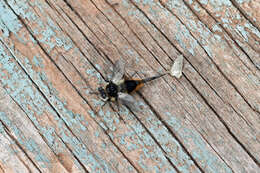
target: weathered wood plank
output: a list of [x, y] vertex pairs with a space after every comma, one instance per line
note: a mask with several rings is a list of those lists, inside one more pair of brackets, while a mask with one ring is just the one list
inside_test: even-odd
[[[0, 142], [3, 143], [3, 148], [6, 152], [1, 153], [1, 160], [5, 170], [6, 165], [13, 172], [20, 172], [19, 170], [27, 172], [50, 172], [54, 170], [49, 168], [52, 167], [62, 172], [66, 172], [63, 167], [60, 163], [55, 161], [55, 157], [41, 137], [37, 132], [33, 125], [27, 117], [27, 116], [12, 99], [2, 87], [0, 90], [1, 99], [0, 100], [1, 108], [0, 106], [1, 126], [1, 135], [4, 139]], [[17, 156], [20, 161], [11, 160], [13, 156]], [[24, 170], [21, 166], [14, 165], [19, 163], [19, 162], [23, 163]], [[5, 155], [3, 154], [9, 152], [10, 155]], [[8, 163], [12, 164], [10, 168]]]
[[[167, 149], [171, 151], [169, 152], [177, 152], [175, 148], [176, 147], [181, 147], [174, 140], [170, 138], [170, 139], [164, 140], [166, 141], [159, 140], [158, 143], [161, 144], [163, 149], [165, 150], [166, 148], [166, 144], [168, 145]], [[159, 135], [165, 134], [163, 135], [167, 136], [171, 136], [167, 130], [168, 129], [164, 128], [156, 130], [154, 126], [152, 126], [146, 122], [144, 122], [145, 126], [151, 131], [153, 136], [154, 134], [155, 138], [161, 137]], [[74, 63], [76, 68], [82, 73], [85, 78], [88, 78], [88, 76], [85, 72], [84, 74], [84, 69], [81, 68], [87, 65], [82, 64], [83, 61], [82, 60], [78, 61], [78, 62], [73, 59], [70, 58], [73, 63]], [[193, 163], [187, 160], [187, 163], [176, 163], [183, 165], [183, 168], [181, 169], [190, 169], [192, 170], [194, 166]], [[77, 87], [77, 79], [75, 82], [75, 75], [73, 75], [70, 77], [73, 82], [71, 83], [75, 83]], [[149, 115], [150, 114], [146, 115], [147, 119], [153, 119], [155, 118], [153, 114]], [[129, 123], [132, 124], [139, 124], [138, 126], [140, 125], [138, 122], [134, 122], [137, 120], [131, 120], [134, 121]], [[129, 136], [129, 134], [125, 134], [120, 138], [124, 139], [124, 138]], [[189, 158], [184, 154], [186, 153], [184, 153], [180, 156], [184, 155], [183, 159]], [[67, 67], [63, 65], [62, 69], [67, 69], [70, 67]], [[66, 30], [66, 28], [70, 28], [73, 26], [68, 26], [70, 27], [64, 27], [64, 30]], [[168, 146], [172, 144], [173, 144], [173, 148]], [[160, 134], [157, 132], [155, 132], [160, 130]], [[83, 87], [79, 86], [78, 86], [79, 89]], [[84, 44], [83, 43], [79, 45], [83, 45], [84, 48]], [[180, 150], [179, 153], [184, 152], [182, 151]], [[68, 10], [64, 9], [62, 10], [66, 11]], [[74, 36], [70, 36], [73, 38], [74, 38]], [[142, 115], [144, 116], [144, 111]], [[128, 120], [124, 120], [127, 122], [128, 122]], [[63, 6], [61, 3], [60, 6]], [[82, 50], [85, 52], [83, 48]], [[176, 155], [175, 153], [173, 156]], [[83, 95], [85, 95], [84, 92]], [[130, 118], [133, 119], [133, 118], [134, 117]], [[172, 161], [174, 161], [173, 158]], [[72, 32], [67, 32], [70, 33]], [[70, 57], [65, 57], [68, 58]], [[127, 115], [130, 116], [132, 115]], [[56, 8], [58, 8], [57, 6]], [[149, 145], [151, 145], [150, 143]], [[168, 152], [167, 154], [169, 154]], [[193, 171], [195, 171], [194, 169]], [[94, 64], [94, 61], [93, 62]], [[151, 130], [150, 129], [151, 127]], [[178, 162], [178, 159], [177, 160]], [[186, 167], [188, 168], [185, 168]]]
[[[259, 70], [260, 57], [259, 52], [259, 43], [260, 33], [259, 29], [254, 26], [251, 22], [247, 20], [243, 13], [240, 13], [238, 9], [232, 4], [232, 0], [230, 1], [226, 1], [215, 3], [213, 3], [209, 1], [199, 1], [201, 0], [197, 1], [207, 10], [210, 15], [214, 17], [214, 19], [218, 22], [216, 26], [215, 24], [214, 26], [217, 30], [219, 26], [220, 27], [222, 28], [227, 32], [228, 32], [231, 37], [235, 42], [247, 55], [248, 53], [250, 59]], [[251, 11], [257, 11], [257, 9], [255, 9]], [[226, 10], [221, 10], [224, 9]]]
[[[64, 170], [69, 165], [63, 166], [59, 161], [63, 160], [63, 155], [67, 157], [67, 164], [71, 159], [72, 154], [68, 154], [68, 150], [64, 144], [55, 133], [53, 124], [48, 126], [48, 122], [52, 124], [49, 120], [49, 115], [55, 114], [51, 107], [48, 107], [48, 103], [43, 98], [41, 94], [34, 87], [27, 75], [20, 69], [18, 64], [15, 61], [11, 54], [3, 50], [4, 46], [1, 42], [1, 73], [1, 83], [6, 89], [10, 97], [6, 97], [4, 101], [8, 103], [11, 97], [16, 102], [9, 105], [2, 104], [1, 110], [3, 113], [1, 119], [2, 123], [9, 128], [12, 133], [15, 133], [13, 140], [16, 140], [26, 153], [32, 153], [31, 155], [27, 154], [35, 163], [41, 172], [53, 172], [53, 170], [58, 170], [62, 172], [68, 172]], [[46, 150], [49, 146], [54, 150], [46, 152]], [[75, 170], [76, 172], [78, 166], [74, 169], [72, 164], [70, 170]], [[14, 108], [15, 104], [19, 104], [19, 107]], [[36, 137], [37, 131], [41, 134]], [[25, 125], [21, 124], [21, 122], [28, 123]], [[72, 162], [78, 162], [72, 158]], [[40, 140], [43, 135], [44, 141]], [[15, 124], [19, 121], [19, 126]], [[62, 121], [58, 123], [62, 126]], [[26, 119], [28, 115], [30, 120]], [[65, 129], [62, 133], [66, 133]], [[23, 113], [18, 108], [22, 109]], [[56, 128], [59, 127], [57, 123]], [[33, 122], [33, 125], [29, 122]], [[30, 133], [31, 130], [33, 134]]]
[[[5, 162], [0, 162], [0, 170], [10, 172], [20, 169], [26, 172], [53, 172], [53, 170], [61, 172], [258, 172], [260, 159], [260, 130], [260, 114], [259, 25], [257, 10], [258, 2], [253, 0], [241, 3], [241, 1], [175, 1], [159, 0], [151, 1], [105, 0], [73, 1], [69, 0], [47, 1], [17, 1], [0, 1], [0, 96], [1, 128], [0, 139], [9, 148], [13, 146], [19, 151], [14, 156], [0, 146], [4, 152], [0, 157], [4, 159], [5, 153], [11, 154]], [[185, 54], [184, 76], [178, 80], [168, 76], [146, 86], [134, 96], [142, 108], [141, 112], [131, 112], [123, 106], [118, 113], [106, 106], [100, 110], [102, 103], [96, 96], [88, 93], [104, 83], [105, 69], [118, 59], [121, 58], [128, 62], [127, 75], [137, 71], [139, 77], [149, 76], [168, 69], [179, 53]], [[32, 139], [38, 148], [36, 152], [27, 145]], [[13, 161], [18, 161], [19, 168], [13, 168]], [[248, 15], [241, 10], [252, 10]], [[46, 158], [45, 163], [38, 158]], [[255, 4], [253, 7], [246, 4]], [[20, 133], [26, 137], [21, 137]]]
[[[69, 106], [71, 100], [74, 100], [74, 106], [78, 101], [83, 102], [78, 99], [71, 94], [70, 97], [67, 101], [66, 95], [71, 93], [71, 88], [67, 88], [69, 83], [65, 78], [59, 79], [62, 75], [46, 55], [40, 46], [36, 46], [30, 39], [30, 35], [23, 26], [23, 31], [21, 36], [28, 41], [26, 45], [27, 47], [31, 47], [31, 52], [26, 52], [23, 46], [16, 37], [10, 39], [5, 37], [5, 41], [8, 45], [7, 46], [20, 64], [23, 69], [17, 68], [21, 71], [24, 70], [29, 76], [29, 83], [36, 85], [39, 90], [39, 92], [45, 100], [46, 105], [50, 104], [49, 110], [45, 107], [41, 107], [43, 105], [37, 105], [39, 107], [35, 107], [36, 114], [42, 114], [42, 111], [57, 115], [52, 117], [44, 116], [51, 119], [50, 123], [47, 119], [43, 122], [46, 126], [47, 133], [54, 135], [53, 133], [59, 134], [59, 136], [49, 139], [55, 141], [48, 141], [56, 144], [56, 140], [62, 140], [72, 152], [76, 157], [86, 169], [89, 169], [93, 171], [103, 170], [104, 172], [111, 171], [122, 168], [125, 170], [134, 168], [123, 158], [114, 160], [120, 154], [112, 143], [111, 145], [109, 138], [101, 137], [102, 135], [100, 127], [98, 128], [96, 123], [92, 119], [92, 123], [89, 126], [88, 123], [90, 116], [89, 114], [86, 120], [83, 115], [91, 109], [79, 105], [79, 107], [73, 107], [71, 111]], [[65, 92], [63, 98], [59, 98], [55, 84], [50, 82], [52, 80], [58, 82], [60, 87], [64, 87], [63, 91]], [[6, 84], [11, 84], [15, 81], [10, 77], [10, 83], [4, 83], [9, 80], [1, 81], [8, 87], [13, 87]], [[111, 159], [111, 164], [106, 162], [102, 159]], [[51, 32], [48, 27], [47, 30], [42, 31], [42, 33], [46, 32], [47, 34]], [[56, 151], [61, 155], [66, 153], [62, 151]], [[101, 155], [107, 153], [107, 157], [101, 158]], [[52, 46], [50, 40], [46, 39], [47, 43]], [[50, 75], [52, 79], [48, 80], [48, 75]], [[89, 130], [93, 133], [84, 133]], [[26, 5], [23, 3], [13, 5]], [[3, 62], [7, 61], [10, 59], [3, 59]], [[15, 50], [11, 49], [13, 45], [16, 49]], [[36, 17], [34, 13], [30, 17]], [[36, 22], [42, 22], [35, 18]], [[37, 125], [41, 127], [37, 122], [33, 122]], [[67, 82], [64, 85], [60, 82]], [[40, 58], [45, 55], [45, 59]], [[118, 167], [119, 162], [123, 162]], [[2, 70], [7, 70], [8, 66], [7, 67]], [[60, 75], [56, 76], [55, 72]], [[16, 94], [11, 92], [8, 94]], [[26, 104], [22, 102], [18, 104]], [[92, 149], [93, 153], [89, 153]], [[22, 89], [22, 86], [17, 85]], [[42, 42], [45, 42], [44, 38]], [[74, 132], [77, 136], [74, 136]], [[111, 152], [109, 148], [113, 150]], [[100, 150], [104, 150], [101, 153]], [[52, 124], [54, 121], [55, 125]], [[9, 74], [13, 72], [10, 71]], [[93, 137], [97, 139], [92, 139]], [[19, 23], [18, 21], [14, 21]]]
[[[30, 72], [29, 75], [45, 96], [45, 98], [49, 98], [50, 91], [45, 91], [46, 87], [40, 85], [47, 85], [48, 89], [54, 92], [52, 94], [59, 98], [58, 93], [55, 93], [55, 89], [63, 91], [63, 99], [66, 100], [66, 108], [68, 109], [71, 102], [75, 102], [71, 105], [75, 106], [77, 101], [82, 102], [77, 96], [71, 96], [72, 90], [70, 89], [66, 89], [66, 84], [61, 84], [61, 82], [65, 82], [64, 79], [59, 79], [60, 75], [56, 75], [59, 69], [55, 68], [55, 64], [51, 64], [51, 62], [45, 54], [45, 56], [40, 53], [41, 51], [39, 47], [37, 51], [39, 56], [37, 57], [44, 57], [42, 67], [38, 67], [31, 63], [34, 57], [30, 54], [28, 54], [24, 57], [20, 57], [22, 66], [24, 67], [24, 70]], [[148, 152], [150, 149], [153, 154], [153, 158], [147, 158], [146, 166], [149, 162], [159, 162], [153, 159], [158, 158], [162, 165], [160, 169], [170, 170], [171, 171], [175, 171], [169, 164], [167, 159], [162, 152], [160, 155], [160, 149], [157, 145], [142, 127], [137, 128], [138, 124], [137, 125], [134, 132], [130, 129], [133, 127], [128, 127], [126, 126], [119, 128], [122, 124], [124, 122], [118, 122], [118, 120], [112, 122], [105, 117], [105, 119], [110, 127], [113, 133], [115, 127], [112, 126], [116, 123], [116, 126], [123, 131], [130, 133], [126, 136], [129, 137], [128, 141], [133, 141], [130, 145], [137, 146], [137, 148], [134, 147], [134, 150], [139, 150], [140, 148]], [[65, 115], [69, 113], [61, 109], [63, 103], [59, 103], [60, 101], [59, 99], [53, 101], [52, 98], [48, 102], [52, 103], [54, 108], [57, 108], [56, 112], [60, 115]], [[74, 133], [87, 143], [86, 139], [90, 140], [90, 134], [86, 133], [83, 133], [79, 130]], [[103, 148], [101, 146], [99, 147], [90, 143], [86, 146], [95, 153], [95, 155], [101, 156], [101, 152], [99, 155], [98, 150]], [[36, 75], [37, 73], [34, 75], [35, 72], [32, 69], [36, 70], [36, 68], [41, 75], [45, 74], [50, 77], [48, 81], [46, 78], [42, 79]], [[140, 163], [135, 162], [139, 164], [140, 169], [144, 169], [146, 168], [142, 162], [146, 163], [146, 158], [141, 158]], [[78, 116], [81, 115], [80, 111], [83, 111], [79, 104], [79, 107], [75, 108], [77, 111], [74, 116]], [[110, 154], [106, 156], [105, 159], [108, 159], [111, 153], [107, 147], [102, 153], [103, 154], [107, 152]], [[17, 52], [22, 52], [18, 45], [15, 45]], [[70, 120], [69, 119], [74, 118], [70, 116], [68, 119], [68, 124], [71, 125], [70, 121], [75, 121], [74, 119]], [[99, 139], [103, 139], [100, 134], [95, 136]], [[43, 83], [39, 83], [38, 78], [45, 81]], [[54, 60], [56, 60], [58, 65], [60, 63], [58, 58]], [[145, 148], [144, 144], [153, 149]], [[41, 69], [42, 71], [45, 67], [49, 67], [44, 70], [44, 72], [40, 72]], [[113, 154], [111, 159], [115, 157], [116, 153]], [[62, 88], [57, 89], [58, 86], [62, 86], [63, 90]], [[70, 95], [70, 97], [66, 99], [66, 95]], [[113, 138], [114, 134], [111, 134], [110, 138]], [[106, 115], [109, 116], [110, 112], [107, 112]], [[93, 130], [90, 130], [96, 134], [97, 132]], [[108, 170], [112, 170], [112, 169], [106, 166]], [[44, 41], [42, 41], [42, 46], [44, 46]], [[90, 108], [85, 108], [85, 110], [90, 110]], [[140, 155], [134, 156], [132, 157], [140, 157]], [[129, 142], [128, 144], [123, 147], [128, 147]], [[117, 159], [119, 161], [123, 161], [125, 160]], [[144, 146], [139, 148], [138, 145]], [[132, 123], [134, 127], [136, 123]], [[138, 161], [138, 158], [133, 161]], [[37, 39], [37, 33], [35, 39]], [[20, 44], [15, 42], [14, 44]], [[30, 44], [26, 45], [30, 47]], [[125, 130], [126, 127], [129, 130]], [[120, 133], [118, 129], [117, 133]], [[116, 142], [119, 143], [118, 139]], [[48, 50], [48, 48], [50, 47], [46, 46]], [[129, 149], [126, 148], [128, 152]], [[70, 127], [73, 128], [74, 126]], [[129, 151], [133, 152], [132, 150]], [[30, 64], [30, 66], [27, 65]], [[130, 157], [130, 152], [129, 155]]]
[[[86, 14], [85, 14], [87, 11], [83, 9], [82, 9], [81, 14], [85, 13], [84, 14], [86, 15], [80, 15], [83, 16], [89, 16]], [[117, 49], [120, 50], [124, 50], [121, 52], [127, 52], [127, 50], [125, 50], [121, 47]], [[104, 24], [106, 27], [106, 25], [104, 20], [100, 22], [100, 25]], [[76, 9], [84, 8], [84, 4], [82, 8], [82, 6], [80, 8], [79, 6], [74, 8]], [[124, 38], [133, 38], [133, 36], [127, 36]], [[110, 10], [108, 10], [102, 9], [103, 10], [100, 10], [105, 12]], [[112, 35], [112, 31], [111, 33], [107, 34], [107, 36]], [[119, 36], [113, 36], [117, 39], [118, 39]], [[250, 132], [255, 135], [255, 132], [254, 131]], [[117, 24], [120, 26], [127, 26], [122, 24], [121, 25]], [[134, 29], [132, 30], [139, 31], [139, 29], [138, 29]], [[108, 16], [107, 14], [108, 17], [112, 15], [111, 12]], [[244, 122], [243, 121], [244, 125], [246, 125], [246, 126], [248, 125]], [[126, 57], [127, 57], [127, 54], [123, 55]], [[110, 40], [113, 40], [113, 38], [110, 38]], [[140, 47], [136, 46], [134, 47], [138, 48]], [[158, 101], [156, 101], [156, 104], [158, 104]], [[125, 9], [123, 10], [121, 11], [123, 11], [127, 10]], [[142, 17], [138, 17], [141, 19], [142, 19]], [[258, 147], [254, 148], [252, 149], [258, 149], [256, 148]], [[84, 21], [87, 22], [87, 19]], [[251, 137], [254, 138], [255, 138], [255, 136]], [[257, 141], [254, 143], [257, 144]], [[104, 32], [104, 28], [102, 28], [103, 30]], [[169, 34], [167, 33], [167, 35], [171, 35]], [[152, 62], [152, 58], [149, 59], [149, 60], [151, 59]], [[154, 100], [156, 99], [152, 99], [150, 100]], [[248, 129], [250, 130], [250, 126]], [[115, 35], [114, 31], [113, 34]], [[111, 29], [111, 27], [108, 28]], [[124, 31], [120, 32], [123, 33], [123, 32]], [[232, 122], [233, 121], [229, 122], [232, 123]], [[245, 137], [247, 135], [246, 133]], [[117, 7], [119, 8], [118, 5]], [[142, 56], [145, 57], [147, 56]], [[240, 129], [235, 129], [238, 130]], [[99, 4], [98, 2], [97, 4]], [[88, 14], [90, 15], [92, 14]], [[101, 18], [100, 16], [99, 18]], [[221, 104], [220, 106], [222, 106]], [[231, 109], [230, 107], [229, 109]], [[114, 25], [115, 27], [115, 24]], [[154, 66], [154, 63], [153, 64]]]
[[[99, 32], [98, 31], [98, 30], [95, 29], [95, 31]], [[84, 21], [87, 22], [88, 22], [88, 20]], [[144, 115], [140, 116], [143, 117], [143, 116]], [[146, 115], [146, 116], [150, 117], [147, 115]], [[112, 53], [111, 50], [110, 52]], [[93, 9], [92, 7], [91, 9]], [[140, 119], [142, 119], [141, 117]], [[162, 133], [161, 131], [160, 133]], [[67, 28], [68, 28], [68, 27], [67, 26]], [[108, 51], [108, 53], [109, 53], [109, 52]], [[144, 121], [144, 123], [145, 123], [145, 122]], [[160, 140], [159, 141], [160, 143]]]
[[237, 0], [233, 0], [231, 1], [234, 5], [245, 17], [248, 20], [259, 30], [260, 30], [260, 16], [259, 12], [260, 8], [260, 2], [256, 0], [244, 1]]

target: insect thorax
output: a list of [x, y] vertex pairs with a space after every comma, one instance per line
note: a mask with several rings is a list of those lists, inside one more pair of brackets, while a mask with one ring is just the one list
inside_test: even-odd
[[118, 93], [118, 86], [115, 84], [111, 82], [106, 86], [106, 91], [108, 95], [108, 96], [113, 97], [117, 97]]

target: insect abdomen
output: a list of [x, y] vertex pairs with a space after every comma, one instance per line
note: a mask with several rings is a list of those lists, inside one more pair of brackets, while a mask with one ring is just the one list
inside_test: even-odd
[[127, 80], [123, 83], [125, 84], [125, 89], [127, 93], [130, 93], [136, 90], [137, 90], [143, 85], [140, 81], [136, 80]]

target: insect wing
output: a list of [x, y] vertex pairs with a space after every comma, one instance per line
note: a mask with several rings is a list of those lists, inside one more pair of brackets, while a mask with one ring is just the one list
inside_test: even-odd
[[137, 107], [137, 103], [133, 96], [130, 95], [126, 93], [120, 93], [122, 92], [118, 93], [118, 98], [120, 102], [128, 107], [132, 110], [137, 111], [138, 105]]
[[115, 63], [113, 70], [112, 81], [113, 83], [118, 84], [123, 77], [125, 70], [125, 62], [124, 62], [121, 60], [117, 60]]

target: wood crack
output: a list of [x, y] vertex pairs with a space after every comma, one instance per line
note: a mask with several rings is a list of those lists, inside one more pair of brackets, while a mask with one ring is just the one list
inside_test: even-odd
[[[246, 99], [245, 97], [238, 89], [233, 83], [224, 73], [215, 62], [210, 56], [203, 46], [202, 45], [195, 37], [192, 33], [193, 32], [190, 32], [193, 37], [197, 42], [199, 45], [204, 51], [210, 59], [211, 61], [221, 74], [230, 84], [236, 91], [241, 97], [250, 108], [255, 112], [259, 114], [260, 114], [260, 111], [259, 113], [256, 109], [255, 110], [252, 106]], [[179, 21], [185, 26], [187, 30], [189, 30], [186, 26], [181, 20], [180, 18], [173, 13], [172, 12], [168, 7], [163, 4], [162, 4], [169, 12], [177, 18], [178, 18]], [[162, 1], [160, 0], [159, 0], [160, 2]], [[233, 41], [233, 38], [232, 39]]]
[[28, 159], [39, 172], [42, 173], [42, 172], [35, 162], [31, 159], [29, 155], [16, 139], [10, 132], [10, 131], [7, 127], [2, 121], [1, 119], [0, 122], [3, 126], [4, 128], [4, 130], [8, 136], [12, 139], [17, 146], [25, 155]]
[[[116, 145], [109, 135], [98, 122], [94, 119], [95, 122], [100, 126], [104, 133], [108, 136], [110, 140], [115, 146], [118, 150], [123, 156], [133, 167], [138, 173], [139, 171], [132, 161], [127, 157], [119, 147], [119, 146]], [[58, 69], [63, 75], [74, 89], [85, 102], [86, 102], [93, 112], [96, 112], [84, 97], [78, 90], [71, 82], [63, 72], [58, 66], [55, 62], [53, 62]], [[93, 47], [99, 54], [102, 57], [104, 54], [106, 58], [108, 56], [102, 51], [102, 53], [100, 53], [101, 50], [97, 49], [95, 45], [89, 40], [81, 29], [70, 19], [77, 28], [81, 33]], [[104, 77], [90, 60], [88, 60], [88, 59], [82, 50], [79, 47], [79, 49], [81, 53], [88, 61], [91, 65], [102, 77], [104, 80]], [[73, 64], [74, 63], [69, 62], [80, 76], [85, 83], [87, 83], [87, 82], [77, 69]], [[74, 13], [79, 17], [80, 17], [78, 13], [76, 13], [76, 12], [69, 3], [65, 0], [65, 1]], [[68, 62], [66, 58], [63, 56], [62, 56], [64, 60]], [[68, 37], [70, 36], [67, 33]], [[68, 15], [66, 16], [70, 18]], [[83, 22], [82, 18], [80, 18]], [[84, 24], [87, 26], [85, 22]], [[64, 14], [66, 14], [65, 11]], [[73, 40], [72, 38], [71, 40]], [[74, 44], [76, 44], [75, 42]]]
[[177, 141], [184, 151], [191, 159], [196, 166], [200, 171], [200, 172], [205, 173], [205, 172], [200, 166], [197, 162], [196, 160], [189, 152], [185, 146], [181, 141], [175, 134], [171, 128], [161, 117], [157, 112], [152, 106], [153, 105], [150, 105], [149, 101], [139, 92], [137, 92], [140, 97], [141, 97], [151, 110], [161, 122], [167, 129], [174, 138]]
[[[141, 124], [147, 132], [153, 139], [155, 142], [164, 153], [165, 153], [164, 149], [162, 147], [156, 139], [144, 125], [137, 116], [135, 116], [137, 119]], [[175, 169], [178, 173], [179, 171], [176, 167], [167, 156], [166, 158], [169, 162]], [[104, 78], [103, 76], [98, 69], [96, 69], [102, 76]], [[112, 63], [112, 61], [106, 56], [108, 60]], [[95, 67], [93, 64], [91, 65], [94, 67]], [[132, 111], [133, 115], [136, 115], [133, 113]], [[83, 52], [80, 53], [84, 54]], [[123, 35], [122, 32], [121, 35]], [[105, 16], [104, 13], [103, 15]], [[112, 25], [111, 21], [110, 22]], [[80, 30], [79, 27], [78, 29]], [[78, 73], [80, 74], [79, 71]], [[70, 64], [72, 64], [71, 62]]]
[[[101, 128], [102, 129], [103, 129], [103, 131], [109, 138], [111, 142], [118, 150], [123, 156], [133, 167], [138, 173], [139, 171], [132, 161], [126, 156], [116, 143], [112, 140], [110, 136], [105, 129], [101, 126], [100, 125], [96, 120], [91, 117]], [[88, 105], [95, 114], [98, 114], [95, 110], [91, 105], [80, 92], [76, 87], [63, 72], [60, 68], [57, 69], [60, 71], [70, 84], [77, 93]], [[83, 76], [80, 73], [76, 68], [71, 62], [69, 62], [80, 76], [81, 77], [83, 78], [81, 79], [87, 83]], [[65, 59], [66, 59], [63, 55], [62, 57]], [[84, 55], [84, 54], [82, 51], [81, 53]], [[68, 62], [67, 59], [66, 61]], [[98, 72], [101, 74], [99, 71]]]
[[257, 25], [256, 22], [254, 22], [251, 18], [239, 5], [236, 1], [237, 0], [230, 0], [230, 1], [237, 10], [243, 15], [245, 19], [249, 21], [256, 29], [257, 27], [257, 29], [260, 33], [260, 29]]
[[259, 163], [256, 158], [252, 155], [250, 151], [248, 151], [248, 150], [244, 145], [236, 136], [228, 126], [223, 119], [215, 110], [206, 99], [198, 90], [195, 86], [196, 85], [193, 85], [190, 81], [190, 83], [200, 96], [207, 105], [214, 113], [225, 127], [226, 129], [229, 133], [235, 140], [244, 150], [251, 158], [255, 163], [259, 165]]
[[[216, 18], [214, 18], [214, 16], [205, 8], [203, 6], [198, 0], [195, 1], [200, 5], [201, 8], [205, 10], [210, 17], [219, 25], [217, 26], [220, 26], [223, 31], [228, 35], [235, 44], [247, 57], [252, 64], [259, 70], [260, 70], [260, 68], [249, 55], [242, 47], [242, 46], [239, 45], [236, 39], [234, 39], [234, 38], [230, 32], [225, 29], [223, 25], [216, 20]], [[208, 28], [208, 25], [203, 22], [203, 20], [199, 20], [202, 21]], [[192, 11], [194, 14], [196, 13], [192, 10]], [[249, 46], [254, 50], [250, 45]]]
[[[32, 83], [33, 85], [39, 92], [46, 101], [48, 104], [56, 114], [64, 123], [64, 124], [68, 130], [69, 130], [78, 141], [81, 141], [73, 132], [69, 126], [67, 124], [62, 117], [55, 108], [50, 102], [48, 99], [40, 89], [36, 83], [35, 83], [31, 77], [26, 71], [24, 68], [20, 63], [20, 62], [15, 59], [17, 58], [14, 58], [18, 64], [19, 66], [26, 75], [27, 73], [27, 75], [29, 79]], [[27, 30], [37, 43], [41, 49], [46, 55], [49, 59], [53, 61], [50, 56], [46, 51], [40, 44], [36, 37], [31, 33], [31, 31], [24, 22], [20, 16], [16, 14], [14, 10], [7, 4], [9, 7], [20, 21]], [[84, 165], [83, 163], [79, 162], [86, 172], [87, 172], [87, 170]]]
[[[27, 75], [29, 79], [37, 90], [39, 91], [46, 101], [57, 115], [59, 118], [63, 120], [59, 114], [54, 108], [47, 98], [42, 92], [38, 86], [37, 85], [31, 78], [29, 74], [24, 70], [26, 69], [23, 69], [22, 65], [19, 64], [21, 63], [14, 58], [18, 64], [19, 66], [26, 75], [27, 73]], [[28, 117], [27, 113], [24, 110], [21, 106], [22, 105], [19, 105], [11, 95], [9, 95], [16, 104], [27, 116]], [[75, 158], [75, 159], [79, 161], [79, 163], [85, 171], [86, 172], [88, 172], [83, 163], [81, 163], [79, 159], [76, 157], [75, 157], [74, 153], [72, 153]], [[72, 131], [67, 125], [64, 121], [64, 123], [65, 125], [73, 135], [77, 138], [78, 137], [74, 135]], [[46, 143], [49, 146], [42, 134], [39, 133], [39, 134]], [[39, 130], [35, 125], [30, 118], [29, 118], [32, 123], [33, 124], [35, 128]], [[67, 147], [69, 150], [70, 148], [64, 143]], [[57, 156], [55, 153], [53, 154]], [[64, 168], [66, 169], [65, 165]], [[58, 136], [60, 137], [61, 136], [57, 135]], [[60, 138], [62, 140], [63, 142], [62, 138]], [[52, 152], [52, 149], [51, 150]]]
[[[222, 123], [225, 127], [229, 133], [235, 140], [246, 152], [252, 159], [258, 166], [259, 164], [259, 162], [258, 161], [244, 145], [239, 140], [233, 133], [222, 118], [208, 102], [206, 99], [199, 91], [194, 85], [191, 81], [189, 81], [192, 86], [204, 101], [207, 105], [214, 113]], [[250, 108], [256, 112], [243, 96], [238, 90], [236, 87], [227, 77], [222, 71], [215, 63], [211, 58], [207, 52], [196, 38], [193, 37], [203, 49], [207, 55], [211, 60], [211, 61], [221, 74], [231, 85], [236, 91], [243, 99], [247, 104]], [[130, 0], [130, 1], [139, 11], [143, 13], [153, 26], [164, 35], [167, 40], [171, 43], [171, 42], [160, 30], [149, 18], [135, 3]], [[164, 5], [165, 8], [171, 13], [175, 16], [175, 14], [174, 14]], [[185, 26], [185, 24], [176, 16], [181, 23]], [[176, 48], [176, 50], [181, 51]], [[187, 26], [186, 28], [188, 29]], [[176, 47], [175, 45], [174, 47]]]
[[[241, 3], [236, 0], [227, 3], [194, 1], [177, 1], [159, 0], [153, 1], [81, 0], [77, 1], [69, 0], [29, 2], [25, 0], [11, 2], [4, 0], [0, 5], [0, 30], [2, 49], [0, 53], [0, 75], [3, 83], [3, 99], [7, 98], [11, 104], [3, 102], [2, 108], [8, 107], [7, 113], [18, 115], [9, 120], [17, 127], [16, 120], [22, 123], [18, 129], [25, 138], [32, 137], [40, 151], [50, 162], [47, 167], [35, 157], [38, 153], [32, 152], [13, 131], [12, 125], [2, 119], [3, 125], [3, 135], [11, 142], [13, 139], [5, 131], [11, 129], [10, 133], [27, 153], [26, 156], [15, 143], [10, 148], [19, 151], [9, 158], [18, 161], [20, 168], [32, 172], [37, 170], [51, 172], [57, 168], [69, 172], [73, 171], [88, 172], [96, 171], [105, 172], [159, 172], [164, 171], [179, 172], [211, 172], [217, 170], [221, 172], [238, 172], [253, 171], [260, 167], [258, 156], [259, 141], [257, 132], [260, 113], [257, 103], [258, 97], [256, 89], [259, 83], [259, 69], [257, 49], [259, 31], [258, 16], [256, 2]], [[146, 87], [136, 93], [135, 98], [142, 111], [133, 111], [126, 106], [118, 110], [112, 105], [103, 109], [101, 100], [91, 94], [109, 78], [113, 63], [119, 58], [127, 62], [125, 75], [130, 76], [132, 70], [140, 72], [136, 77], [146, 76], [144, 72], [149, 69], [155, 73], [167, 72], [175, 57], [180, 54], [184, 55], [186, 62], [182, 79], [176, 79], [166, 76], [160, 79], [155, 87]], [[0, 171], [10, 171], [13, 164], [9, 160], [6, 167], [0, 163]], [[0, 157], [5, 158], [6, 151]], [[247, 9], [253, 10], [247, 14]], [[202, 55], [196, 57], [193, 53]], [[33, 130], [28, 133], [28, 127]], [[28, 158], [34, 161], [34, 166]]]

